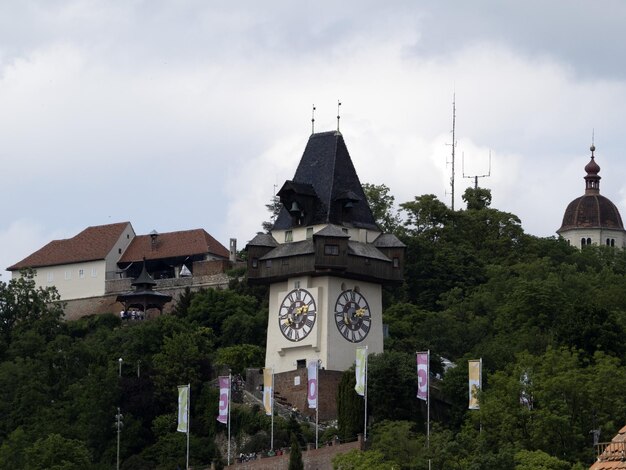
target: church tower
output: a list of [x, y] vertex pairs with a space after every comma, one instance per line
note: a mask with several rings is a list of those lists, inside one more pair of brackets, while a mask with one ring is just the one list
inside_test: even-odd
[[293, 179], [286, 181], [278, 193], [283, 207], [270, 234], [260, 233], [247, 244], [249, 283], [264, 283], [270, 285], [266, 356], [265, 365], [279, 374], [302, 368], [310, 361], [318, 361], [322, 368], [331, 371], [344, 371], [354, 363], [356, 347], [367, 346], [370, 354], [383, 352], [382, 285], [400, 284], [403, 280], [404, 246], [394, 235], [382, 233], [375, 221], [341, 133], [333, 131], [311, 134]]
[[573, 200], [567, 207], [564, 214], [562, 224], [556, 232], [574, 246], [582, 248], [588, 245], [603, 245], [622, 248], [626, 247], [626, 235], [619, 210], [609, 199], [600, 194], [600, 167], [595, 160], [595, 146], [591, 145], [591, 159], [584, 169], [586, 173], [585, 180], [585, 194]]

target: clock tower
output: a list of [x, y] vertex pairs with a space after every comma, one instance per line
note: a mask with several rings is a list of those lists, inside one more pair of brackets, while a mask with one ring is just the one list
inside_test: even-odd
[[293, 179], [286, 181], [278, 193], [283, 206], [270, 233], [260, 233], [248, 243], [248, 282], [270, 284], [269, 312], [265, 366], [273, 369], [276, 374], [286, 373], [305, 366], [309, 361], [316, 360], [327, 371], [344, 371], [354, 363], [356, 348], [366, 346], [370, 354], [383, 352], [382, 285], [401, 284], [405, 247], [394, 235], [382, 233], [375, 221], [341, 133], [333, 131], [311, 134]]

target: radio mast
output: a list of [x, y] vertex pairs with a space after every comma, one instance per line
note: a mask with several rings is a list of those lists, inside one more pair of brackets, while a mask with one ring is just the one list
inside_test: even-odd
[[464, 154], [463, 152], [462, 164], [463, 178], [469, 178], [474, 179], [474, 189], [478, 189], [478, 178], [483, 178], [490, 177], [491, 167], [491, 150], [489, 150], [489, 169], [487, 174], [479, 175], [465, 175], [464, 170]]
[[451, 163], [451, 177], [450, 181], [451, 189], [451, 210], [454, 211], [455, 189], [455, 150], [457, 143], [455, 139], [455, 125], [456, 115], [455, 96], [455, 92], [453, 95], [453, 112], [452, 135], [452, 144], [447, 144], [452, 146], [451, 161], [447, 163]]

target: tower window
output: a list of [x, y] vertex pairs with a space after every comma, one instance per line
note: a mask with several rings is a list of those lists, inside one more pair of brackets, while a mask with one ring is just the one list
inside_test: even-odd
[[258, 268], [258, 258], [252, 258], [252, 268]]
[[308, 227], [306, 230], [306, 239], [312, 239], [313, 235], [313, 227]]
[[395, 268], [399, 268], [399, 259], [398, 257], [394, 257], [393, 260], [393, 267]]
[[271, 268], [272, 266], [272, 260], [266, 260], [265, 267], [267, 268]]
[[334, 256], [338, 256], [339, 254], [339, 249], [338, 245], [330, 244], [325, 244], [324, 247], [324, 254], [327, 255]]
[[285, 242], [293, 242], [293, 233], [291, 230], [287, 230], [286, 232], [285, 230]]

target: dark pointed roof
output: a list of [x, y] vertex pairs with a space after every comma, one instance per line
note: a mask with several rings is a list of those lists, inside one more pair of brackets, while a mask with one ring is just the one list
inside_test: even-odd
[[377, 226], [341, 133], [335, 131], [311, 134], [295, 174], [293, 180], [287, 181], [279, 193], [284, 206], [274, 225], [274, 229], [290, 229], [294, 223], [285, 201], [292, 196], [313, 199], [311, 214], [308, 214], [307, 225], [331, 223], [378, 230]]
[[599, 183], [601, 178], [598, 174], [600, 170], [599, 166], [595, 161], [594, 150], [595, 152], [595, 145], [590, 148], [592, 153], [590, 162], [585, 167], [585, 194], [573, 200], [567, 207], [564, 214], [561, 227], [557, 231], [557, 234], [568, 230], [582, 228], [586, 229], [593, 228], [602, 228], [620, 230], [624, 230], [622, 219], [618, 209], [613, 202], [600, 194]]

